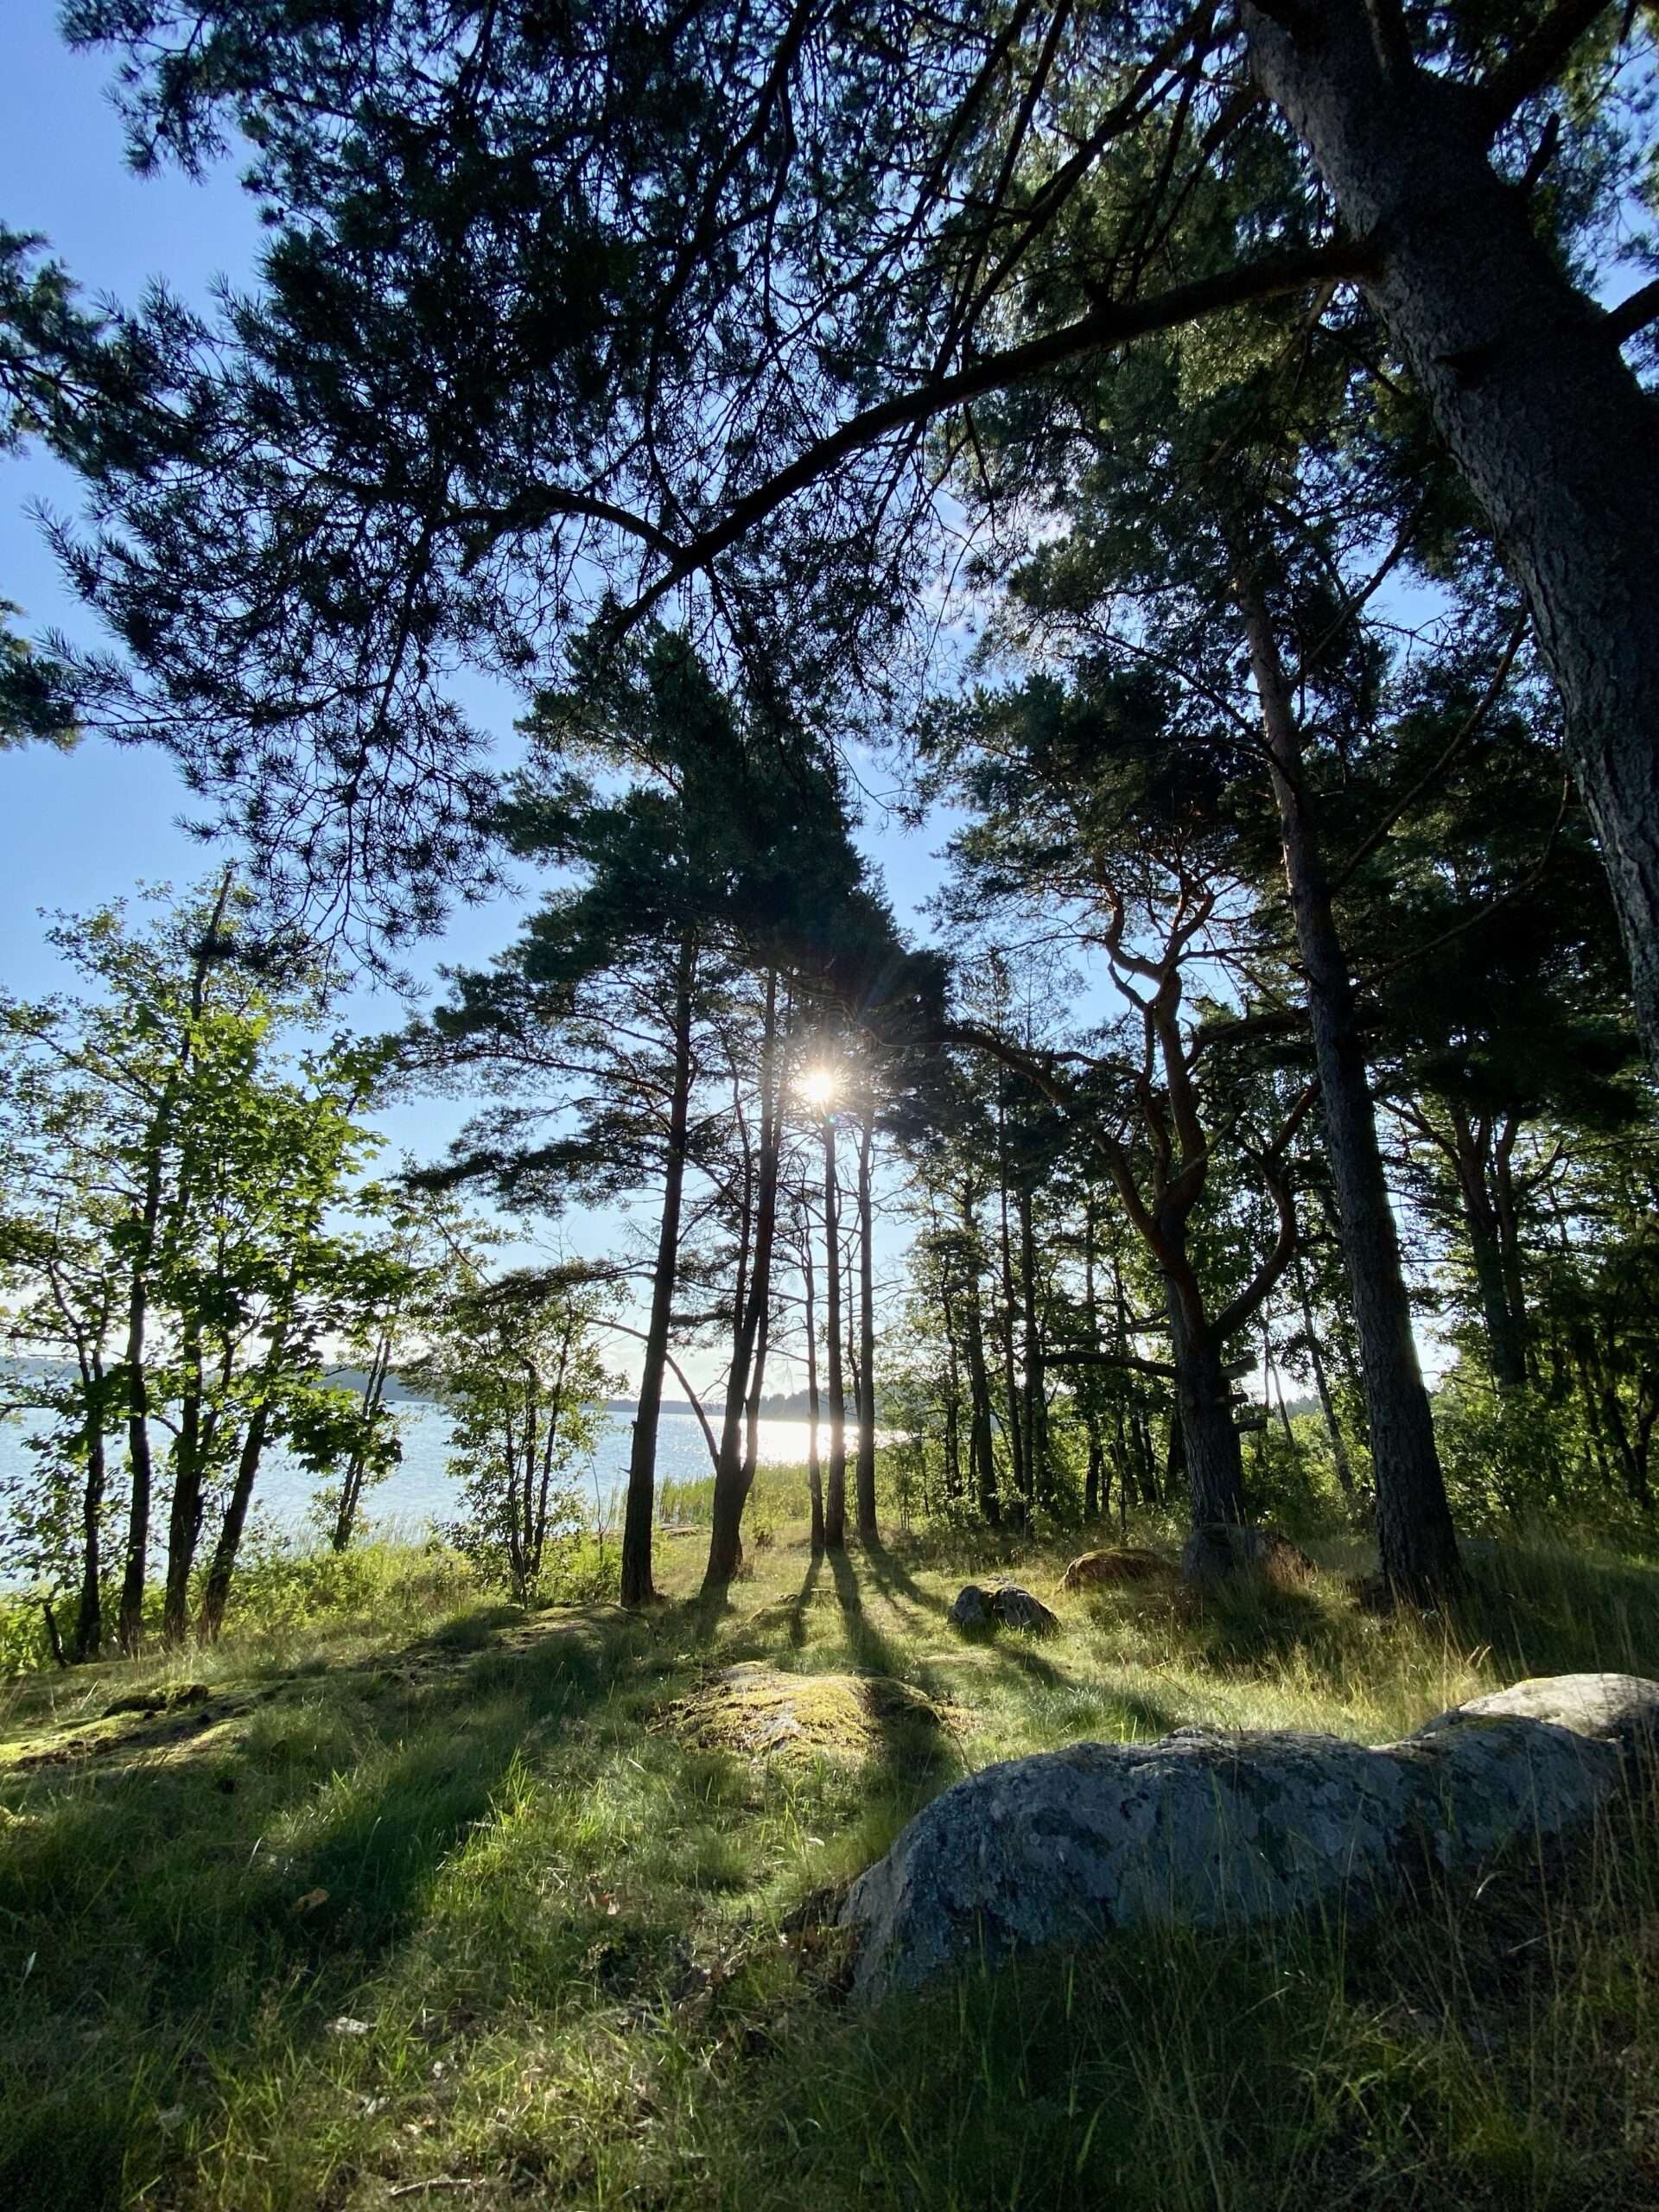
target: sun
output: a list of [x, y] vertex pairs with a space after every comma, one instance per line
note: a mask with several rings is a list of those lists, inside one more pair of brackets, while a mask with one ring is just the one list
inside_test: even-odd
[[805, 1069], [800, 1077], [798, 1086], [803, 1099], [810, 1107], [822, 1109], [832, 1103], [839, 1087], [836, 1074], [833, 1069], [821, 1066]]

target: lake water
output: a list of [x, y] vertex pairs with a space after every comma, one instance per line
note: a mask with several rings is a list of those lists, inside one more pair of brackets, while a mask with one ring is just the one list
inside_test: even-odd
[[[370, 1521], [414, 1534], [454, 1516], [456, 1488], [446, 1468], [452, 1423], [440, 1407], [409, 1400], [396, 1408], [403, 1446], [402, 1463], [364, 1502]], [[255, 1510], [266, 1524], [297, 1539], [309, 1532], [312, 1503], [321, 1483], [278, 1450], [267, 1454], [255, 1496]], [[596, 1503], [612, 1525], [619, 1519], [631, 1449], [632, 1413], [607, 1409], [592, 1463], [576, 1472], [591, 1514]], [[658, 1483], [704, 1479], [712, 1472], [709, 1453], [695, 1414], [664, 1408], [660, 1416], [657, 1458]], [[788, 1465], [806, 1461], [810, 1426], [804, 1421], [774, 1420], [760, 1423], [759, 1457], [764, 1465]], [[27, 1464], [19, 1426], [0, 1422], [0, 1511], [10, 1481]], [[158, 1459], [167, 1440], [156, 1434]]]

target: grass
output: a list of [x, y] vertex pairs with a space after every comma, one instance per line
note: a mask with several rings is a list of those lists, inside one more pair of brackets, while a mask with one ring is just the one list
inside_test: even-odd
[[[1336, 1571], [1303, 1592], [1198, 1605], [1177, 1591], [1055, 1593], [1064, 1553], [936, 1535], [817, 1566], [785, 1527], [720, 1609], [698, 1602], [699, 1538], [664, 1543], [668, 1603], [642, 1621], [600, 1606], [524, 1615], [468, 1594], [416, 1554], [386, 1555], [354, 1605], [200, 1653], [22, 1680], [0, 1692], [0, 2196], [8, 2206], [378, 2207], [395, 2202], [770, 2208], [1302, 2207], [1610, 2207], [1659, 2203], [1659, 1827], [1650, 1806], [1573, 1853], [1365, 1928], [1299, 1926], [1200, 1936], [1170, 1929], [1029, 1960], [861, 2013], [844, 2005], [837, 1944], [813, 1904], [871, 1861], [925, 1799], [969, 1768], [1082, 1736], [1150, 1738], [1185, 1722], [1319, 1728], [1377, 1741], [1516, 1675], [1598, 1666], [1659, 1675], [1659, 1573], [1541, 1551], [1499, 1551], [1456, 1618], [1381, 1620], [1357, 1611]], [[948, 1725], [918, 1728], [915, 1700], [871, 1698], [856, 1728], [781, 1757], [750, 1755], [706, 1721], [715, 1672], [751, 1662], [781, 1675], [882, 1674], [922, 1694]], [[944, 1616], [963, 1580], [1011, 1567], [1060, 1613], [1056, 1638], [963, 1643]], [[207, 1698], [105, 1719], [116, 1699], [195, 1685]]]

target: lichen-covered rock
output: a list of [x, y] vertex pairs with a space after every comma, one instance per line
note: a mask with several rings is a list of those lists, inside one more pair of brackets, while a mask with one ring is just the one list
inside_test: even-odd
[[1640, 1677], [1609, 1673], [1588, 1673], [1529, 1679], [1443, 1713], [1417, 1732], [1421, 1737], [1478, 1721], [1515, 1718], [1544, 1722], [1582, 1736], [1610, 1741], [1624, 1750], [1637, 1751], [1659, 1748], [1659, 1683]]
[[1375, 1750], [1334, 1738], [1275, 1732], [1235, 1735], [1185, 1728], [1151, 1745], [1086, 1743], [985, 1769], [935, 1798], [849, 1893], [841, 1916], [856, 1939], [855, 1989], [871, 1997], [893, 1984], [915, 1985], [974, 1956], [1078, 1939], [1150, 1919], [1255, 1921], [1325, 1904], [1366, 1907], [1405, 1885], [1414, 1865], [1467, 1869], [1522, 1835], [1560, 1834], [1591, 1817], [1625, 1779], [1628, 1745], [1659, 1737], [1659, 1683], [1592, 1675], [1526, 1684], [1440, 1716], [1404, 1742]]
[[994, 1625], [989, 1594], [979, 1586], [970, 1584], [963, 1586], [951, 1605], [948, 1617], [952, 1625], [966, 1630], [982, 1630]]
[[1029, 1592], [1015, 1585], [1001, 1585], [989, 1591], [971, 1583], [962, 1589], [950, 1607], [949, 1618], [954, 1626], [969, 1631], [1004, 1627], [1037, 1634], [1051, 1634], [1059, 1630], [1058, 1618]]
[[1057, 1632], [1061, 1625], [1057, 1616], [1031, 1592], [1018, 1586], [1003, 1585], [990, 1593], [990, 1608], [999, 1626], [1045, 1636]]
[[1182, 1549], [1181, 1574], [1186, 1582], [1201, 1586], [1218, 1582], [1240, 1573], [1253, 1573], [1276, 1585], [1291, 1586], [1316, 1575], [1316, 1564], [1282, 1533], [1269, 1528], [1215, 1522], [1193, 1530]]
[[824, 1755], [862, 1761], [898, 1748], [924, 1760], [940, 1745], [946, 1715], [923, 1692], [893, 1678], [874, 1675], [791, 1674], [755, 1662], [723, 1668], [706, 1677], [695, 1694], [672, 1708], [666, 1718], [676, 1732], [698, 1747], [760, 1757], [778, 1754], [806, 1758]]

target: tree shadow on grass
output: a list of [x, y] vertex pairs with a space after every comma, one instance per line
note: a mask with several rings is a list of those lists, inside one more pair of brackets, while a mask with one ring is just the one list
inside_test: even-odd
[[343, 1669], [334, 1681], [296, 1676], [289, 1687], [174, 1743], [0, 1777], [0, 1927], [31, 1961], [0, 2027], [0, 2202], [122, 2202], [143, 2178], [184, 2171], [184, 2136], [162, 2116], [242, 2077], [276, 2032], [285, 2070], [357, 2011], [359, 1992], [419, 1923], [443, 1864], [490, 1814], [528, 1739], [550, 1744], [609, 1697], [640, 1654], [638, 1624], [586, 1621], [524, 1648], [454, 1654], [442, 1669]]
[[[986, 1649], [1004, 1668], [1046, 1688], [1055, 1690], [1076, 1687], [1070, 1676], [1044, 1656], [1027, 1632], [989, 1627], [979, 1631], [957, 1630], [965, 1643]], [[948, 1623], [951, 1609], [945, 1600], [924, 1590], [894, 1554], [879, 1543], [867, 1544], [861, 1554], [878, 1588], [897, 1606], [907, 1603], [918, 1611], [925, 1610]]]

